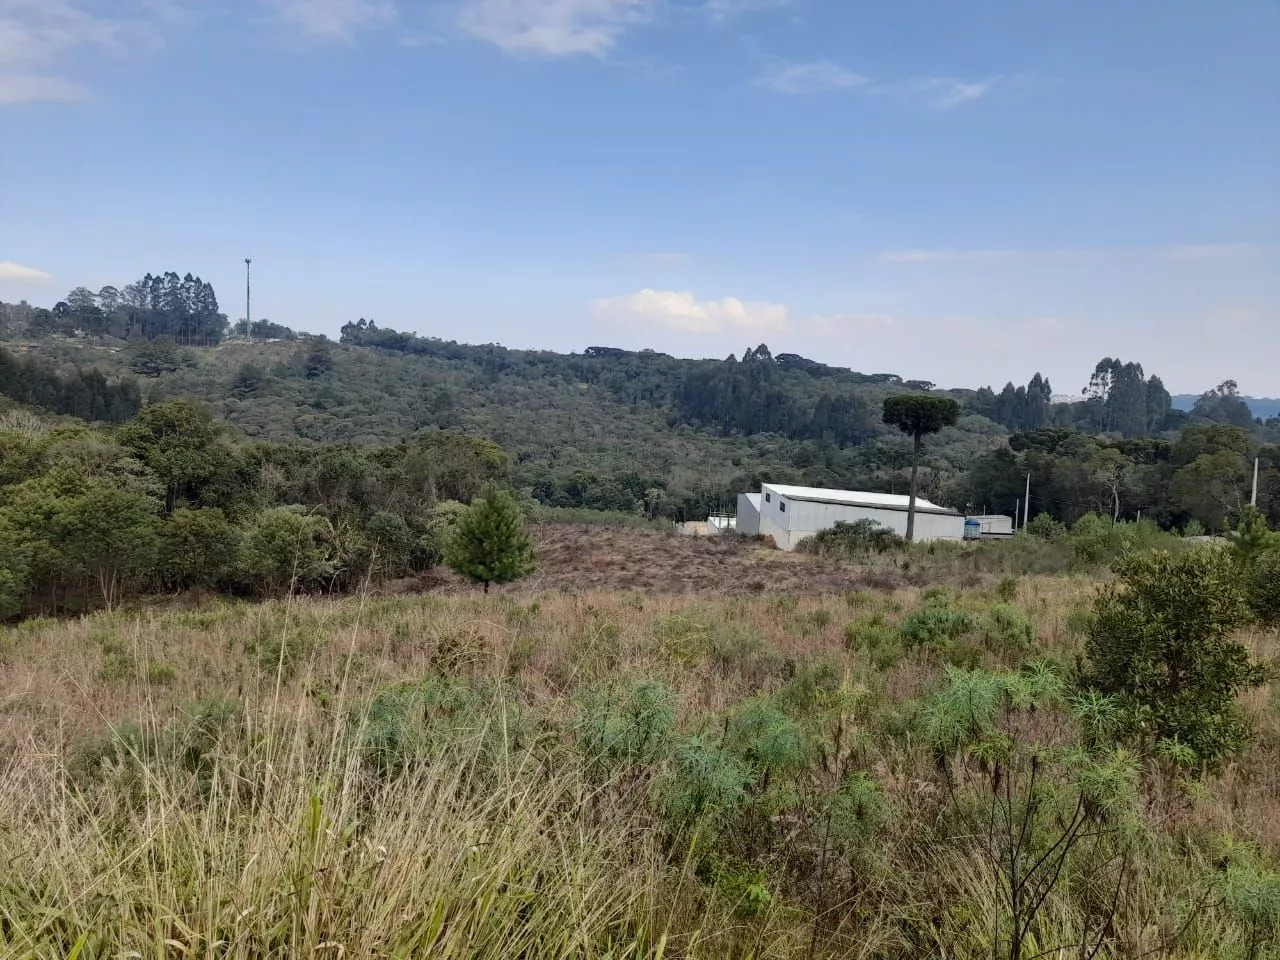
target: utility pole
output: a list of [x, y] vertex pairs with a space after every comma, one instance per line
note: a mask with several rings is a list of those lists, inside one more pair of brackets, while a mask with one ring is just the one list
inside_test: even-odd
[[1019, 528], [1019, 522], [1021, 511], [1021, 498], [1016, 499], [1015, 512], [1013, 518], [1013, 528], [1016, 532]]
[[250, 276], [251, 258], [245, 258], [246, 272], [246, 336], [250, 343], [252, 339], [251, 312], [251, 283]]
[[1027, 473], [1025, 498], [1023, 504], [1023, 529], [1027, 526], [1029, 517], [1030, 495], [1031, 473]]
[[1251, 506], [1256, 508], [1257, 504], [1258, 481], [1259, 475], [1259, 462], [1260, 458], [1255, 457], [1253, 476], [1251, 502]]

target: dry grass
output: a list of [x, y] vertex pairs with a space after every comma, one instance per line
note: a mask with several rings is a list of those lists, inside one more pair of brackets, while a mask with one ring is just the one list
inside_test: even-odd
[[[942, 683], [944, 663], [923, 649], [880, 664], [845, 641], [847, 623], [879, 614], [891, 629], [921, 603], [921, 587], [861, 590], [856, 569], [759, 551], [753, 545], [594, 530], [589, 545], [572, 530], [543, 545], [543, 579], [508, 595], [411, 596], [230, 605], [29, 623], [0, 633], [0, 891], [0, 956], [29, 957], [802, 957], [991, 956], [991, 919], [1004, 907], [997, 876], [955, 832], [933, 757], [913, 729], [915, 710]], [[734, 709], [788, 691], [811, 663], [828, 663], [839, 675], [839, 695], [807, 719], [824, 758], [794, 780], [795, 798], [764, 831], [788, 844], [757, 852], [672, 828], [661, 811], [668, 769], [624, 767], [602, 778], [575, 744], [575, 719], [591, 696], [644, 678], [673, 692], [677, 727], [687, 735], [714, 736]], [[1183, 927], [1188, 906], [1215, 868], [1204, 851], [1221, 844], [1280, 851], [1280, 724], [1275, 695], [1263, 689], [1247, 702], [1262, 731], [1253, 754], [1195, 790], [1148, 794], [1142, 855], [1104, 956], [1246, 956], [1241, 926], [1211, 903]], [[859, 769], [875, 775], [892, 815], [865, 854], [827, 884], [800, 826], [807, 810]], [[1012, 595], [1035, 622], [1037, 654], [1069, 664], [1081, 647], [1070, 614], [1087, 604], [1092, 585], [1077, 578], [1023, 578]], [[434, 708], [433, 720], [384, 724], [378, 698], [438, 681], [470, 698]], [[1042, 955], [1066, 959], [1081, 920], [1072, 899], [1054, 898], [1037, 928]], [[1072, 736], [1069, 717], [1046, 710], [1028, 717], [1026, 733], [1048, 743]], [[369, 744], [409, 734], [392, 768], [372, 763]], [[958, 606], [978, 612], [997, 600], [995, 585], [959, 596]], [[1015, 667], [1022, 654], [985, 647], [976, 652], [989, 667]], [[1276, 637], [1255, 632], [1249, 639], [1260, 656], [1275, 653]], [[688, 552], [710, 568], [672, 582], [671, 569], [687, 569]], [[768, 897], [743, 907], [754, 876]]]

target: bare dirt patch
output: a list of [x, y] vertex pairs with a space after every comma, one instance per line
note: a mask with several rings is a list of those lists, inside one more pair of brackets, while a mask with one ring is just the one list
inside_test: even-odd
[[[780, 551], [750, 539], [733, 537], [701, 538], [636, 529], [578, 525], [544, 525], [533, 530], [539, 570], [527, 579], [503, 588], [504, 593], [634, 591], [652, 595], [706, 594], [731, 596], [781, 592], [808, 595], [840, 593], [860, 587], [890, 588], [907, 583], [888, 583], [884, 570], [872, 571], [853, 564], [841, 564], [810, 556]], [[416, 590], [449, 593], [474, 589], [448, 570], [438, 569], [416, 581]]]

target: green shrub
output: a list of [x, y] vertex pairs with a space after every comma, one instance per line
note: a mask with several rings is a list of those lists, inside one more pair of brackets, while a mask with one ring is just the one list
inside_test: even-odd
[[1027, 535], [1050, 543], [1063, 542], [1067, 537], [1067, 529], [1066, 525], [1055, 519], [1049, 513], [1040, 513], [1027, 523], [1023, 532]]
[[1269, 626], [1280, 626], [1280, 549], [1271, 549], [1257, 557], [1249, 567], [1246, 574], [1249, 603], [1256, 617], [1263, 623]]
[[1197, 550], [1176, 554], [1131, 555], [1117, 564], [1118, 583], [1105, 587], [1095, 603], [1095, 616], [1087, 642], [1089, 668], [1083, 679], [1086, 688], [1119, 697], [1131, 712], [1135, 726], [1152, 742], [1174, 739], [1186, 745], [1210, 767], [1241, 750], [1250, 738], [1249, 729], [1235, 702], [1239, 692], [1266, 682], [1269, 672], [1251, 662], [1248, 650], [1232, 636], [1251, 616], [1240, 571], [1226, 550]]
[[723, 747], [749, 765], [751, 769], [766, 776], [797, 770], [802, 767], [805, 759], [803, 735], [799, 726], [787, 715], [764, 701], [757, 700], [748, 702], [732, 714], [727, 724]]
[[883, 553], [904, 548], [907, 542], [893, 531], [869, 519], [862, 519], [850, 523], [840, 522], [801, 541], [797, 550], [805, 553], [836, 558], [854, 558], [872, 553]]
[[905, 654], [900, 633], [897, 629], [887, 623], [881, 613], [847, 623], [844, 634], [846, 646], [850, 651], [866, 651], [873, 665], [879, 670], [889, 669], [897, 664]]
[[988, 648], [1000, 654], [1009, 655], [1025, 653], [1032, 646], [1035, 635], [1034, 627], [1030, 619], [1021, 608], [1007, 603], [1001, 603], [990, 608], [982, 618], [981, 630], [984, 642]]
[[935, 605], [928, 605], [910, 614], [903, 622], [900, 631], [903, 637], [912, 644], [933, 647], [940, 647], [949, 641], [955, 641], [966, 635], [973, 625], [973, 617], [966, 612]]
[[163, 662], [152, 661], [147, 664], [146, 673], [146, 679], [149, 684], [160, 686], [170, 685], [177, 677], [175, 668]]
[[133, 680], [137, 675], [138, 670], [136, 660], [130, 652], [120, 649], [112, 649], [105, 652], [99, 672], [99, 678], [104, 682], [127, 682]]
[[640, 681], [623, 692], [606, 691], [587, 697], [574, 724], [578, 746], [591, 765], [605, 776], [625, 764], [652, 762], [667, 752], [675, 725], [676, 695], [661, 683], [656, 681]]
[[745, 807], [749, 799], [748, 791], [755, 782], [755, 776], [747, 765], [717, 745], [703, 738], [693, 736], [677, 745], [669, 773], [661, 794], [661, 803], [666, 813], [677, 827], [686, 827], [704, 819], [713, 826], [732, 818]]
[[336, 571], [331, 550], [326, 540], [324, 520], [301, 507], [280, 507], [263, 511], [250, 523], [241, 540], [236, 569], [234, 576], [244, 586], [269, 597], [293, 588], [310, 589], [327, 587]]
[[863, 617], [847, 623], [844, 632], [846, 646], [850, 651], [865, 649], [870, 650], [897, 641], [899, 635], [897, 630], [886, 622], [883, 614], [875, 614], [868, 617]]
[[767, 677], [778, 673], [783, 666], [783, 656], [758, 631], [747, 629], [731, 623], [722, 623], [711, 632], [711, 659], [722, 671], [733, 671], [745, 678], [760, 684]]

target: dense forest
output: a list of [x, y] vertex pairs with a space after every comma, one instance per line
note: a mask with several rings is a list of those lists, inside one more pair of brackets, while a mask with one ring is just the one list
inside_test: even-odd
[[[180, 561], [199, 542], [231, 544], [222, 559], [203, 559], [197, 568], [203, 585], [250, 591], [273, 578], [253, 556], [261, 527], [315, 544], [314, 584], [352, 582], [371, 573], [408, 573], [433, 561], [440, 503], [467, 499], [484, 479], [499, 476], [532, 502], [681, 520], [733, 505], [737, 493], [767, 480], [902, 492], [910, 470], [910, 439], [880, 420], [884, 398], [908, 391], [956, 399], [962, 416], [927, 443], [921, 492], [963, 510], [1012, 513], [1031, 484], [1030, 514], [1066, 524], [1092, 513], [1111, 520], [1146, 519], [1173, 530], [1217, 532], [1234, 525], [1250, 501], [1254, 461], [1258, 461], [1258, 507], [1273, 526], [1280, 525], [1280, 420], [1255, 420], [1230, 380], [1203, 394], [1189, 411], [1175, 410], [1164, 384], [1135, 361], [1101, 359], [1077, 402], [1054, 403], [1052, 385], [1037, 373], [1025, 387], [942, 390], [892, 373], [863, 374], [757, 346], [723, 360], [686, 360], [659, 353], [596, 347], [571, 355], [464, 344], [389, 330], [363, 320], [345, 325], [339, 343], [259, 320], [251, 331], [229, 328], [209, 284], [170, 272], [94, 294], [78, 287], [52, 309], [0, 304], [0, 427], [0, 529], [11, 592], [57, 600], [95, 581], [104, 600], [115, 594], [119, 571], [166, 586], [194, 585]], [[141, 565], [125, 564], [74, 538], [98, 536], [113, 552], [129, 545], [90, 518], [138, 531]]]

